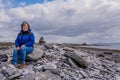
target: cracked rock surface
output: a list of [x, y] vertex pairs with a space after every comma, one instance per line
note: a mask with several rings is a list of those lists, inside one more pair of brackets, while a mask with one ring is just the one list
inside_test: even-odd
[[12, 53], [14, 48], [13, 46], [9, 46], [5, 49], [0, 49], [0, 80], [120, 80], [120, 64], [110, 60], [110, 61], [103, 57], [99, 57], [95, 54], [91, 54], [85, 51], [78, 49], [67, 47], [69, 46], [55, 44], [49, 43], [48, 45], [48, 43], [44, 45], [35, 45], [35, 51], [31, 54], [27, 56], [26, 62], [27, 66], [23, 69], [19, 69], [14, 67], [11, 63], [12, 57]]

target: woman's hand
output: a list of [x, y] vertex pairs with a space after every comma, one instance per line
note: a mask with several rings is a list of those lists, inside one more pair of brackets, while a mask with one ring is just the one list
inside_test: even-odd
[[20, 47], [17, 47], [16, 50], [20, 50]]
[[22, 47], [26, 46], [24, 45], [20, 46]]

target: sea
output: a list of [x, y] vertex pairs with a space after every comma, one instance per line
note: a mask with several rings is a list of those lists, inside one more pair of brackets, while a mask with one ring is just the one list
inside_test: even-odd
[[96, 46], [82, 46], [85, 47], [98, 48], [103, 49], [111, 49], [120, 50], [120, 43], [100, 43], [95, 45], [98, 45]]

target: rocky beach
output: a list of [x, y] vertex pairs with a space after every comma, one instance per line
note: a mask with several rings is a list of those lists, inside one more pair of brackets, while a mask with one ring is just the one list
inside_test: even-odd
[[[11, 64], [12, 57], [12, 53], [14, 48], [14, 45], [9, 45], [4, 47], [0, 47], [0, 80], [120, 80], [120, 64], [119, 60], [116, 62], [110, 53], [106, 53], [109, 55], [107, 55], [104, 53], [97, 54], [99, 53], [99, 52], [93, 51], [91, 52], [87, 50], [89, 49], [78, 48], [74, 48], [71, 46], [66, 45], [64, 44], [46, 43], [45, 45], [41, 45], [37, 44], [35, 46], [34, 52], [28, 55], [27, 56], [26, 63], [27, 65], [28, 66], [23, 69], [19, 69], [15, 67], [15, 66]], [[118, 55], [114, 58], [118, 59], [120, 58], [120, 56]], [[116, 53], [119, 54], [120, 54], [120, 53]]]

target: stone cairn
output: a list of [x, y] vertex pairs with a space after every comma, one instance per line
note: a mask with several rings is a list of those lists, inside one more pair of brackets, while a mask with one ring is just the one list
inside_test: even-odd
[[39, 41], [40, 46], [41, 45], [45, 45], [46, 42], [42, 36]]

